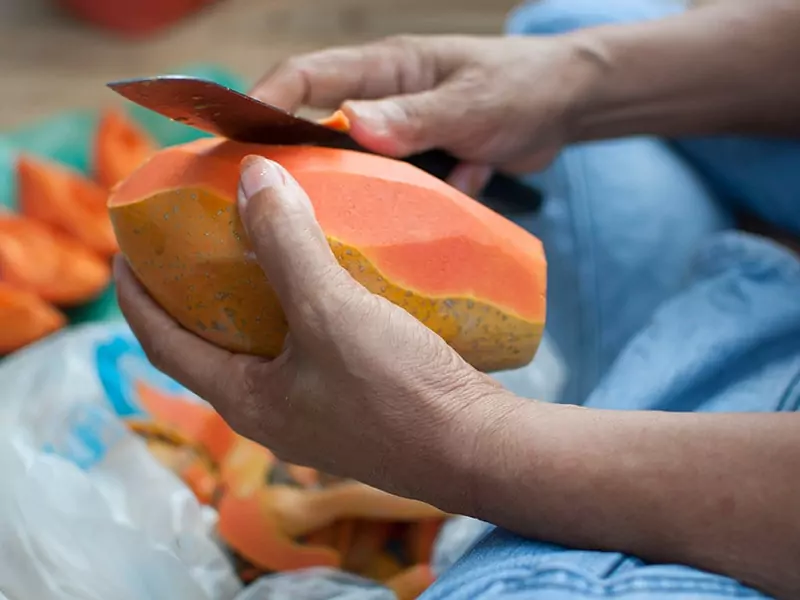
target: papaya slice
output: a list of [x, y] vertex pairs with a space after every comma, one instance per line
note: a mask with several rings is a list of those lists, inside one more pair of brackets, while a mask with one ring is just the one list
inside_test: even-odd
[[0, 355], [5, 355], [20, 349], [57, 331], [66, 325], [66, 317], [55, 308], [30, 291], [23, 290], [4, 282], [0, 282]]
[[348, 133], [350, 130], [350, 121], [342, 110], [338, 110], [327, 117], [318, 120], [319, 124], [344, 133]]
[[155, 141], [140, 127], [121, 110], [114, 108], [108, 108], [102, 114], [95, 134], [93, 159], [95, 180], [106, 189], [110, 189], [129, 175], [155, 152], [158, 147]]
[[108, 264], [73, 239], [32, 219], [4, 212], [0, 217], [0, 279], [18, 287], [35, 293], [45, 301], [64, 306], [73, 306], [93, 299], [100, 295], [110, 282], [111, 272]]
[[254, 565], [267, 571], [285, 571], [316, 567], [340, 567], [341, 557], [335, 549], [324, 546], [313, 546], [301, 544], [286, 534], [271, 508], [271, 489], [264, 487], [244, 496], [233, 493], [225, 493], [217, 505], [219, 535], [230, 547]]
[[252, 254], [235, 207], [240, 162], [248, 153], [261, 155], [281, 163], [308, 192], [320, 223], [339, 262], [368, 289], [402, 307], [449, 343], [464, 359], [482, 372], [517, 368], [531, 361], [541, 338], [545, 320], [546, 262], [541, 242], [526, 231], [438, 179], [409, 164], [380, 156], [332, 148], [259, 146], [208, 138], [160, 150], [116, 188], [109, 200], [110, 213], [122, 252], [141, 282], [166, 311], [191, 332], [232, 351], [273, 357], [280, 353], [287, 328], [283, 311], [260, 266], [247, 257]]
[[392, 524], [387, 522], [375, 522], [359, 520], [356, 524], [347, 554], [343, 558], [343, 569], [366, 577], [370, 576], [369, 569], [373, 566], [375, 557], [383, 551], [389, 542], [392, 531]]
[[101, 256], [111, 257], [118, 249], [115, 237], [105, 205], [108, 193], [96, 183], [80, 174], [54, 162], [23, 155], [17, 162], [18, 191], [20, 212], [26, 216], [42, 222], [72, 237]]

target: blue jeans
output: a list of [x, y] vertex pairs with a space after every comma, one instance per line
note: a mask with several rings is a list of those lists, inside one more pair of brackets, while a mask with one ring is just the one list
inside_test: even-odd
[[[568, 147], [547, 171], [530, 178], [547, 196], [541, 212], [522, 217], [519, 222], [543, 240], [550, 264], [547, 333], [571, 370], [562, 400], [597, 408], [684, 411], [796, 411], [800, 402], [800, 260], [783, 246], [734, 229], [733, 211], [744, 210], [800, 234], [800, 143], [734, 138], [667, 140], [641, 137]], [[502, 530], [493, 530], [422, 597], [426, 600], [534, 600], [621, 598], [625, 600], [759, 598], [767, 597], [730, 579], [678, 565], [649, 564], [626, 554], [571, 549], [520, 538]], [[545, 35], [601, 23], [654, 19], [682, 9], [657, 0], [542, 0], [523, 5], [509, 18], [510, 33]]]

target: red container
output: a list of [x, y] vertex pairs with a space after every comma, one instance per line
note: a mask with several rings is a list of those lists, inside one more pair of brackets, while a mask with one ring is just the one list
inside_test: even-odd
[[60, 5], [79, 18], [98, 26], [128, 36], [144, 36], [154, 33], [175, 23], [216, 0], [56, 0]]

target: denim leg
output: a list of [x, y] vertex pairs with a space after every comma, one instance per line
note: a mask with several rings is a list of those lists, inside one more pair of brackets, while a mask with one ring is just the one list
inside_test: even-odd
[[546, 201], [538, 213], [523, 216], [516, 221], [543, 240], [549, 262], [547, 331], [569, 372], [561, 401], [582, 403], [604, 375], [628, 340], [639, 330], [661, 303], [681, 287], [691, 256], [710, 234], [731, 226], [731, 219], [717, 206], [702, 180], [661, 141], [641, 138], [589, 144], [567, 148], [547, 171], [536, 177], [536, 185], [546, 193]]
[[[579, 145], [565, 149], [548, 170], [527, 179], [544, 192], [545, 202], [540, 211], [514, 219], [543, 241], [549, 262], [547, 335], [563, 361], [568, 375], [559, 400], [572, 403], [583, 402], [626, 344], [662, 301], [678, 289], [692, 253], [709, 234], [732, 225], [730, 217], [718, 207], [704, 182], [665, 142], [647, 137]], [[531, 35], [552, 34], [606, 22], [638, 21], [680, 11], [680, 7], [668, 3], [643, 0], [616, 0], [607, 3], [594, 0], [543, 0], [524, 4], [509, 17], [508, 33]]]
[[764, 221], [800, 236], [800, 141], [733, 137], [677, 139], [673, 145], [701, 174], [715, 193], [731, 207], [756, 216]]
[[[558, 343], [568, 361], [580, 367], [571, 398], [589, 398], [587, 404], [599, 408], [659, 408], [669, 410], [797, 410], [800, 403], [800, 291], [800, 268], [795, 257], [770, 242], [736, 233], [715, 233], [729, 228], [730, 216], [716, 205], [713, 192], [665, 144], [653, 139], [633, 139], [569, 148], [548, 171], [530, 180], [548, 195], [543, 212], [519, 220], [543, 240], [551, 263], [548, 332]], [[486, 537], [422, 596], [426, 600], [586, 600], [604, 598], [639, 600], [768, 598], [730, 579], [683, 566], [650, 564], [618, 553], [581, 551], [521, 538], [497, 529]], [[596, 24], [653, 18], [680, 8], [651, 0], [545, 0], [526, 4], [511, 16], [509, 31], [515, 34], [547, 34]], [[733, 161], [727, 168], [735, 172], [740, 166]]]
[[[660, 306], [640, 333], [628, 344], [586, 404], [594, 408], [726, 411], [797, 411], [800, 406], [800, 284], [800, 262], [796, 256], [773, 242], [738, 232], [727, 232], [710, 236], [695, 257], [684, 288]], [[766, 598], [733, 580], [684, 566], [651, 564], [618, 553], [581, 551], [521, 538], [496, 529], [444, 575], [423, 598], [427, 600], [585, 600], [608, 598], [631, 600]]]

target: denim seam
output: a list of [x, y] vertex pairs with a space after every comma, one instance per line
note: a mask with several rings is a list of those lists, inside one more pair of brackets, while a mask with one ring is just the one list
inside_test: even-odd
[[[783, 412], [797, 412], [800, 405], [800, 394], [796, 392], [800, 389], [800, 368], [798, 372], [788, 386], [780, 400], [778, 406], [778, 411]], [[794, 398], [794, 403], [790, 402], [791, 398]]]
[[[578, 292], [584, 306], [591, 307], [591, 311], [582, 309], [581, 314], [593, 315], [593, 319], [588, 318], [579, 325], [579, 345], [581, 339], [594, 338], [592, 352], [582, 352], [585, 364], [576, 370], [579, 375], [577, 388], [581, 394], [575, 400], [581, 403], [585, 402], [589, 394], [584, 389], [588, 373], [590, 380], [597, 380], [599, 358], [601, 351], [600, 336], [602, 316], [600, 308], [599, 295], [598, 269], [595, 259], [595, 232], [591, 215], [592, 207], [588, 199], [589, 191], [587, 185], [583, 153], [574, 153], [567, 149], [564, 154], [564, 170], [568, 173], [564, 178], [566, 191], [574, 200], [574, 208], [570, 213], [573, 237], [576, 253], [582, 257], [576, 263], [582, 265], [578, 270], [577, 277]], [[583, 228], [588, 235], [579, 235], [577, 230]]]
[[526, 567], [520, 565], [511, 567], [505, 575], [498, 582], [498, 569], [496, 565], [491, 569], [470, 572], [471, 578], [477, 580], [487, 576], [492, 580], [485, 582], [480, 591], [474, 590], [469, 594], [473, 597], [502, 585], [504, 592], [552, 589], [574, 592], [599, 597], [616, 597], [627, 594], [646, 592], [655, 592], [672, 594], [683, 593], [699, 593], [729, 598], [766, 598], [762, 594], [739, 583], [732, 580], [718, 580], [716, 575], [706, 575], [702, 578], [696, 576], [672, 576], [629, 573], [622, 581], [612, 582], [597, 580], [593, 581], [584, 574], [561, 567], [536, 568], [535, 564]]

